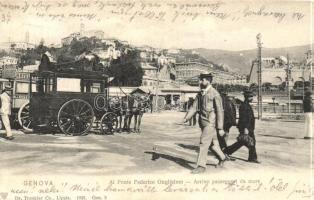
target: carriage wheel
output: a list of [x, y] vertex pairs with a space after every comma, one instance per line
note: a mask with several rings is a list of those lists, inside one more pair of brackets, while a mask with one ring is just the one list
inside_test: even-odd
[[113, 134], [118, 123], [118, 119], [116, 114], [112, 112], [107, 112], [109, 113], [104, 114], [101, 119], [100, 124], [102, 133], [105, 134]]
[[33, 131], [32, 126], [32, 119], [29, 113], [30, 105], [30, 103], [27, 103], [23, 104], [20, 108], [18, 112], [18, 120], [19, 124], [24, 130], [29, 131]]
[[87, 102], [83, 100], [77, 99], [73, 99], [63, 104], [58, 113], [58, 117], [57, 120], [58, 126], [63, 133], [69, 135], [83, 135], [88, 134], [88, 133], [92, 127], [94, 119], [94, 112], [92, 106]]

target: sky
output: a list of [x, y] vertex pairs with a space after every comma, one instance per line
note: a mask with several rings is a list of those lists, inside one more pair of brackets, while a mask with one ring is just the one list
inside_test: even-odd
[[[161, 13], [165, 13], [163, 20], [148, 19], [142, 16], [136, 16], [131, 22], [129, 15], [112, 14], [110, 10], [121, 11], [121, 7], [111, 7], [102, 11], [94, 1], [83, 1], [90, 2], [90, 8], [73, 8], [73, 0], [68, 1], [68, 5], [63, 8], [52, 7], [48, 9], [31, 7], [31, 2], [26, 13], [19, 10], [10, 10], [4, 7], [12, 1], [0, 0], [0, 20], [3, 20], [5, 16], [10, 15], [10, 22], [0, 22], [0, 42], [15, 41], [25, 41], [25, 32], [29, 31], [30, 42], [38, 44], [42, 37], [46, 44], [59, 44], [62, 38], [80, 30], [80, 24], [84, 23], [86, 30], [98, 29], [104, 31], [106, 37], [112, 37], [127, 41], [134, 45], [147, 45], [159, 48], [196, 48], [219, 49], [236, 51], [256, 48], [256, 35], [261, 32], [263, 47], [276, 48], [309, 44], [313, 44], [313, 2], [293, 1], [262, 1], [258, 3], [251, 1], [236, 1], [220, 2], [217, 9], [190, 8], [176, 9], [168, 7], [169, 3], [174, 3], [178, 6], [186, 5], [186, 1], [162, 0], [158, 8], [143, 9], [139, 1], [122, 1], [126, 3], [134, 3], [132, 8], [123, 6], [124, 11], [128, 9], [131, 14], [142, 11], [146, 14], [154, 12], [155, 16]], [[69, 13], [82, 14], [95, 14], [96, 18], [89, 20], [83, 17], [56, 19], [52, 20], [51, 15], [64, 14], [66, 17]], [[23, 6], [23, 1], [13, 0], [10, 4]], [[200, 3], [214, 4], [218, 1], [196, 1]], [[195, 19], [186, 16], [199, 13]], [[56, 6], [57, 1], [47, 1]], [[32, 0], [34, 6], [40, 0]], [[223, 19], [219, 18], [219, 14], [227, 16]], [[46, 17], [37, 17], [43, 13]], [[178, 17], [172, 22], [177, 13]]]

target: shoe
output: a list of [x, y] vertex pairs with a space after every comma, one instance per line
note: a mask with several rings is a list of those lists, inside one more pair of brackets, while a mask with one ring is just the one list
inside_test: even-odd
[[261, 164], [261, 162], [256, 159], [254, 160], [248, 160], [248, 162], [259, 164]]
[[8, 136], [10, 137], [5, 137], [6, 140], [13, 140], [15, 138], [12, 136]]
[[203, 167], [199, 166], [198, 167], [192, 170], [191, 173], [194, 174], [198, 174], [203, 173], [207, 170]]
[[219, 163], [214, 167], [218, 168], [222, 168], [224, 164], [225, 161], [227, 161], [227, 158], [223, 159], [225, 160], [220, 160]]
[[230, 155], [225, 154], [226, 160], [227, 161], [235, 161], [236, 159], [229, 156]]

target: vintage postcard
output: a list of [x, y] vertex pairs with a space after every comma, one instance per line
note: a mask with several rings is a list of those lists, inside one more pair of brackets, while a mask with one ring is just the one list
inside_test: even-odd
[[272, 0], [260, 1], [238, 0], [163, 0], [159, 1], [147, 0], [0, 0], [0, 114], [1, 118], [0, 143], [0, 200], [104, 200], [127, 199], [264, 199], [309, 200], [314, 198], [313, 153], [314, 112], [313, 37], [313, 24], [314, 6], [312, 1]]

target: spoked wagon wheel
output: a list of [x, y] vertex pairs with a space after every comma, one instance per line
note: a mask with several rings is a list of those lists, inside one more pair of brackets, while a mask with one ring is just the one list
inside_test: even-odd
[[58, 121], [57, 122], [58, 126], [63, 133], [69, 135], [84, 135], [88, 134], [88, 133], [92, 127], [94, 119], [94, 112], [92, 106], [87, 102], [83, 100], [77, 99], [73, 99], [63, 104], [58, 113], [57, 119]]
[[20, 108], [18, 112], [18, 121], [20, 126], [25, 130], [30, 132], [33, 131], [32, 126], [32, 119], [29, 113], [30, 105], [30, 103], [27, 103], [23, 104]]
[[113, 134], [118, 123], [117, 115], [116, 114], [112, 112], [107, 112], [109, 113], [104, 114], [101, 119], [100, 124], [101, 130], [103, 134]]

